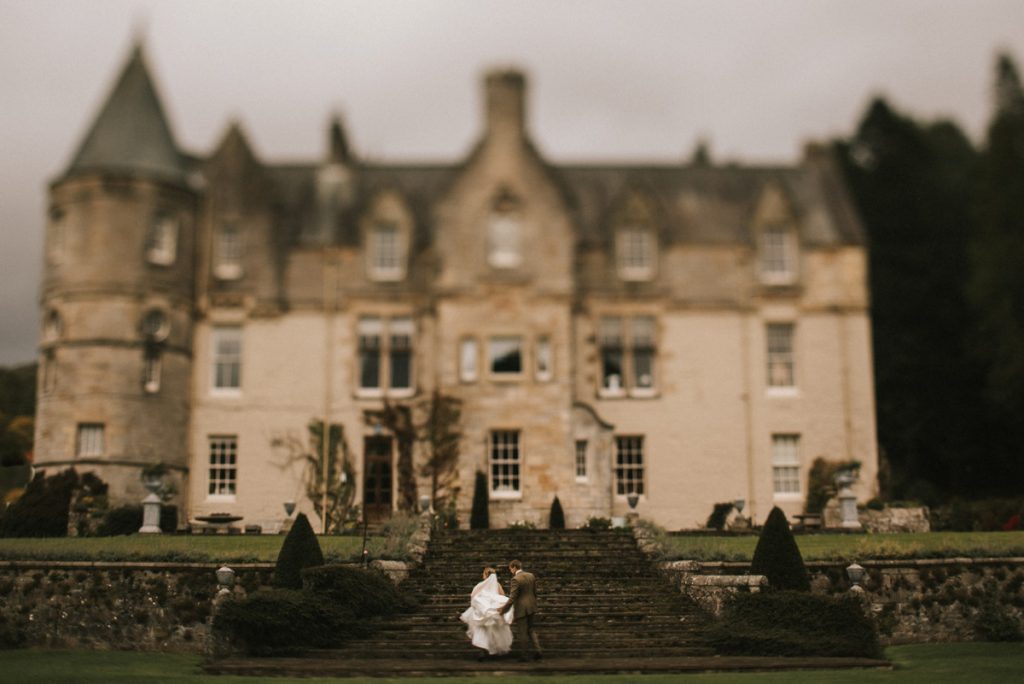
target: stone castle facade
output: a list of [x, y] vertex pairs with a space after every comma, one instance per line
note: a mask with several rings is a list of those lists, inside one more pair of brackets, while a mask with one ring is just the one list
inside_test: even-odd
[[485, 129], [468, 157], [451, 164], [376, 163], [352, 153], [340, 122], [332, 122], [323, 159], [297, 165], [263, 161], [235, 123], [209, 155], [186, 154], [175, 142], [140, 48], [136, 48], [66, 172], [49, 189], [36, 465], [97, 470], [122, 500], [141, 499], [140, 469], [158, 462], [168, 468], [187, 517], [226, 511], [273, 532], [284, 518], [283, 503], [292, 500], [309, 513], [302, 468], [285, 447], [307, 441], [306, 425], [324, 417], [343, 426], [358, 502], [379, 519], [398, 507], [398, 443], [377, 417], [386, 400], [399, 406], [439, 392], [463, 401], [456, 488], [461, 523], [468, 522], [475, 470], [487, 473], [492, 525], [528, 520], [543, 525], [556, 494], [573, 526], [592, 516], [624, 516], [629, 493], [638, 493], [640, 515], [672, 528], [702, 525], [715, 502], [743, 499], [756, 522], [776, 504], [798, 513], [806, 493], [808, 469], [815, 458], [861, 461], [860, 498], [870, 498], [877, 465], [865, 247], [859, 221], [827, 151], [812, 146], [797, 166], [555, 164], [545, 159], [528, 136], [525, 77], [514, 71], [490, 72], [484, 82]]

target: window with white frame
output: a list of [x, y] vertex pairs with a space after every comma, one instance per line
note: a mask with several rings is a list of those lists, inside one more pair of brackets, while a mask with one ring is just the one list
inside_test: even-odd
[[650, 396], [655, 392], [656, 338], [655, 318], [651, 316], [638, 316], [627, 318], [616, 316], [600, 317], [598, 324], [598, 343], [600, 348], [601, 378], [600, 394], [607, 396], [620, 396], [628, 393], [634, 396]]
[[488, 225], [488, 262], [492, 267], [500, 269], [509, 269], [518, 267], [522, 261], [522, 227], [520, 217], [514, 211], [496, 211], [490, 215]]
[[491, 375], [504, 375], [509, 376], [520, 375], [523, 371], [522, 338], [518, 336], [500, 336], [491, 338], [489, 342], [489, 364]]
[[794, 331], [794, 325], [790, 323], [769, 323], [766, 327], [767, 367], [767, 382], [769, 388], [795, 388]]
[[212, 371], [212, 388], [215, 393], [238, 393], [241, 387], [242, 347], [242, 329], [237, 326], [219, 326], [212, 329], [212, 350], [213, 354]]
[[588, 440], [575, 440], [575, 477], [577, 481], [586, 481], [588, 476]]
[[104, 451], [104, 446], [105, 426], [101, 423], [82, 423], [77, 426], [76, 453], [77, 457], [94, 457], [103, 455]]
[[489, 459], [491, 480], [490, 488], [491, 498], [514, 497], [521, 495], [520, 469], [521, 465], [520, 434], [519, 430], [495, 430], [490, 432], [489, 441]]
[[357, 323], [359, 391], [364, 394], [379, 394], [386, 389], [390, 393], [404, 394], [413, 390], [413, 340], [416, 326], [410, 317], [385, 318], [377, 316], [362, 316]]
[[464, 382], [475, 382], [478, 378], [478, 361], [479, 353], [477, 339], [468, 337], [460, 340], [459, 363], [459, 372], [460, 380]]
[[405, 239], [400, 227], [395, 222], [379, 222], [372, 227], [370, 235], [370, 277], [375, 280], [384, 281], [396, 281], [404, 278], [406, 269], [406, 258]]
[[773, 491], [775, 495], [800, 495], [800, 487], [799, 434], [772, 434], [772, 461]]
[[543, 382], [551, 380], [553, 376], [553, 352], [549, 336], [540, 336], [537, 340], [536, 346], [535, 363], [535, 376], [538, 381]]
[[222, 224], [217, 231], [216, 236], [215, 261], [215, 275], [218, 279], [227, 280], [238, 279], [242, 274], [242, 237], [238, 222], [230, 221]]
[[796, 271], [795, 238], [792, 232], [784, 225], [775, 223], [764, 227], [760, 232], [759, 257], [760, 271], [762, 280], [768, 283], [784, 283], [791, 282], [795, 276]]
[[644, 494], [644, 436], [616, 436], [615, 441], [616, 448], [615, 459], [615, 478], [616, 494], [621, 495], [627, 495], [635, 493], [640, 495]]
[[145, 245], [146, 259], [153, 264], [166, 266], [173, 264], [176, 258], [176, 250], [178, 234], [178, 222], [174, 217], [164, 214], [157, 214], [150, 223], [146, 234]]
[[231, 435], [218, 435], [208, 437], [208, 497], [228, 497], [233, 498], [237, 492], [237, 461], [238, 443], [237, 436]]
[[626, 226], [618, 230], [616, 250], [618, 271], [621, 279], [630, 281], [643, 280], [648, 280], [653, 277], [654, 273], [656, 245], [654, 232], [647, 228], [639, 226]]

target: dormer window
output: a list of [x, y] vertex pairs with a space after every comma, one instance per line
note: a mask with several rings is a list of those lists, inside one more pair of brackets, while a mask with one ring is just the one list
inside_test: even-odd
[[654, 232], [647, 227], [630, 225], [623, 227], [618, 231], [616, 249], [618, 272], [621, 279], [628, 281], [638, 281], [649, 280], [654, 276], [656, 255], [656, 244]]
[[522, 223], [519, 200], [507, 190], [503, 190], [496, 199], [491, 213], [488, 219], [488, 263], [495, 269], [511, 269], [519, 267], [522, 262]]
[[146, 235], [145, 252], [147, 261], [152, 264], [164, 266], [172, 265], [176, 258], [176, 251], [178, 232], [178, 223], [176, 219], [164, 214], [157, 214], [150, 224]]
[[779, 223], [774, 223], [764, 227], [761, 231], [759, 245], [759, 259], [761, 280], [767, 284], [788, 284], [793, 282], [796, 276], [796, 256], [797, 248], [795, 236], [792, 231], [784, 225]]
[[242, 254], [241, 235], [238, 224], [234, 222], [226, 222], [220, 226], [217, 232], [215, 250], [215, 276], [222, 280], [231, 280], [240, 278], [242, 274]]
[[405, 278], [406, 270], [406, 253], [405, 238], [400, 228], [395, 222], [378, 222], [371, 230], [369, 250], [369, 271], [371, 279], [379, 281], [398, 281]]
[[509, 269], [518, 267], [522, 262], [521, 239], [521, 224], [517, 217], [511, 214], [501, 213], [495, 213], [490, 217], [489, 230], [489, 252], [488, 261], [492, 267], [502, 269]]

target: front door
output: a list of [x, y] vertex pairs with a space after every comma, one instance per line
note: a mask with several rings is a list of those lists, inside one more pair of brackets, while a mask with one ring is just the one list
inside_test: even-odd
[[392, 437], [383, 436], [365, 437], [364, 446], [364, 481], [363, 498], [365, 514], [369, 522], [379, 522], [390, 518], [392, 510]]

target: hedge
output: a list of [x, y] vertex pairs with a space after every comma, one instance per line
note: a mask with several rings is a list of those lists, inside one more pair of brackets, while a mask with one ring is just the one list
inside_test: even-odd
[[722, 615], [708, 630], [707, 638], [710, 645], [723, 655], [855, 657], [880, 658], [881, 652], [875, 623], [867, 616], [859, 599], [853, 595], [827, 596], [797, 591], [773, 591], [748, 594], [736, 594], [724, 609]]

